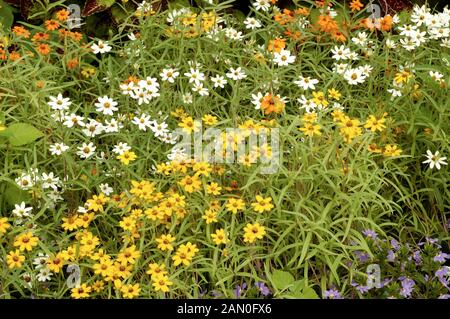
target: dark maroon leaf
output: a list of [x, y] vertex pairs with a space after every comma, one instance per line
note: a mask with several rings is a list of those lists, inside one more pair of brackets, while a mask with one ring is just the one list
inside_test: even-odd
[[101, 5], [95, 0], [87, 0], [84, 7], [82, 14], [82, 16], [86, 17], [99, 12], [103, 11], [107, 9], [107, 7]]

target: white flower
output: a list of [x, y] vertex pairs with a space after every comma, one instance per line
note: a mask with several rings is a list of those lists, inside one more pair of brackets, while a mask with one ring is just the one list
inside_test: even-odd
[[187, 93], [182, 96], [182, 100], [184, 104], [189, 104], [193, 103], [193, 98], [191, 93]]
[[439, 72], [429, 71], [429, 74], [431, 78], [435, 81], [440, 82], [440, 80], [444, 77], [442, 73]]
[[102, 193], [103, 193], [107, 196], [111, 194], [113, 192], [113, 188], [111, 187], [106, 183], [104, 184], [100, 184], [99, 187]]
[[347, 70], [349, 66], [347, 63], [338, 63], [340, 64], [335, 64], [333, 68], [333, 72], [337, 73], [338, 74], [343, 75]]
[[233, 40], [239, 41], [243, 39], [243, 36], [241, 31], [237, 31], [236, 29], [229, 27], [224, 29], [225, 33], [225, 36], [230, 39]]
[[49, 98], [51, 101], [47, 103], [53, 110], [68, 110], [70, 105], [71, 105], [70, 98], [63, 98], [62, 94], [61, 93], [56, 97], [50, 96]]
[[105, 120], [105, 124], [107, 124], [103, 126], [105, 132], [108, 133], [118, 132], [120, 128], [123, 128], [123, 125], [115, 119], [113, 118], [108, 121], [109, 120]]
[[12, 212], [12, 214], [20, 218], [27, 217], [31, 216], [32, 207], [26, 207], [26, 206], [25, 202], [21, 202], [21, 204], [19, 205], [15, 204], [15, 208]]
[[58, 155], [58, 156], [65, 152], [69, 149], [69, 146], [68, 146], [63, 143], [57, 143], [50, 145], [50, 146], [49, 150], [52, 155]]
[[76, 154], [80, 156], [80, 158], [86, 159], [92, 156], [94, 153], [96, 149], [96, 148], [92, 142], [88, 143], [90, 144], [83, 143], [81, 147], [80, 145], [78, 148], [79, 151]]
[[234, 68], [230, 68], [229, 72], [227, 73], [226, 74], [227, 77], [234, 80], [240, 80], [246, 78], [247, 75], [245, 73], [241, 68], [242, 67], [239, 67], [235, 69]]
[[344, 74], [344, 79], [351, 85], [356, 85], [364, 82], [366, 78], [361, 69], [357, 68], [358, 69], [351, 69], [347, 70]]
[[216, 75], [216, 76], [211, 78], [212, 83], [213, 81], [213, 85], [216, 89], [218, 87], [223, 88], [227, 84], [227, 80], [222, 76], [220, 75]]
[[392, 40], [391, 39], [387, 39], [385, 45], [386, 43], [386, 47], [390, 49], [392, 49], [396, 48], [396, 43]]
[[205, 76], [204, 73], [200, 72], [200, 70], [194, 68], [190, 68], [190, 71], [183, 74], [189, 78], [189, 83], [193, 83], [197, 85], [201, 84], [201, 82], [205, 80]]
[[139, 117], [134, 117], [132, 121], [133, 124], [138, 125], [138, 128], [141, 130], [146, 131], [151, 125], [150, 116], [146, 114], [141, 114], [141, 116]]
[[33, 264], [37, 267], [34, 268], [39, 269], [40, 269], [44, 267], [45, 269], [47, 261], [50, 255], [42, 253], [38, 253], [37, 258], [36, 256], [33, 260]]
[[315, 108], [316, 110], [317, 106], [312, 99], [305, 99], [307, 98], [303, 95], [297, 100], [301, 105], [300, 109], [306, 109], [304, 110], [308, 113], [311, 113]]
[[260, 92], [256, 93], [258, 94], [253, 94], [251, 95], [252, 99], [251, 103], [254, 105], [255, 105], [255, 109], [258, 110], [261, 108], [262, 101], [264, 97], [264, 95]]
[[131, 95], [132, 92], [136, 89], [137, 89], [133, 81], [131, 81], [127, 83], [123, 83], [119, 86], [122, 91], [122, 94], [127, 95]]
[[388, 89], [387, 91], [389, 94], [390, 92], [392, 96], [391, 99], [392, 101], [395, 97], [399, 97], [402, 96], [402, 92], [398, 90], [394, 89]]
[[98, 53], [102, 54], [111, 51], [112, 48], [108, 43], [101, 40], [99, 40], [97, 44], [92, 44], [91, 49], [92, 49], [94, 54], [98, 54]]
[[148, 91], [141, 88], [137, 88], [130, 93], [130, 96], [134, 99], [138, 101], [138, 105], [146, 104], [150, 103], [150, 101], [152, 98], [151, 94]]
[[105, 115], [113, 115], [113, 112], [118, 110], [117, 106], [118, 104], [117, 102], [105, 95], [106, 96], [100, 97], [99, 96], [98, 101], [99, 102], [95, 103], [96, 109], [98, 112], [102, 112]]
[[401, 26], [397, 28], [401, 31], [400, 34], [401, 35], [409, 37], [413, 35], [416, 31], [417, 30], [417, 26], [413, 25], [403, 25], [405, 26]]
[[53, 190], [57, 190], [58, 186], [59, 185], [61, 181], [60, 181], [59, 177], [55, 177], [53, 172], [48, 173], [50, 174], [42, 173], [41, 179], [42, 183], [42, 187], [43, 189], [52, 188]]
[[79, 116], [74, 113], [67, 115], [63, 118], [66, 120], [62, 124], [69, 128], [73, 127], [75, 125], [81, 126], [81, 127], [85, 126], [84, 119], [83, 117]]
[[434, 155], [430, 150], [427, 150], [427, 154], [423, 156], [427, 156], [427, 160], [426, 160], [421, 163], [428, 164], [429, 164], [429, 168], [432, 169], [435, 167], [440, 171], [441, 165], [448, 165], [446, 161], [446, 157], [443, 157], [439, 155], [439, 151], [436, 151]]
[[45, 282], [51, 280], [52, 273], [47, 267], [44, 267], [40, 268], [39, 272], [36, 276], [37, 280], [40, 282]]
[[260, 28], [262, 25], [260, 21], [260, 20], [257, 19], [252, 17], [247, 17], [244, 21], [244, 23], [247, 29], [253, 29]]
[[167, 81], [171, 83], [173, 83], [177, 76], [178, 77], [180, 73], [175, 69], [171, 68], [166, 68], [165, 70], [164, 68], [160, 74], [162, 81]]
[[138, 82], [138, 86], [143, 89], [149, 91], [156, 91], [156, 93], [159, 89], [159, 83], [158, 83], [156, 78], [153, 78], [149, 76], [145, 80], [141, 80]]
[[319, 83], [320, 82], [316, 79], [312, 79], [309, 77], [307, 77], [299, 76], [299, 80], [293, 82], [295, 84], [304, 90], [312, 89], [313, 90], [315, 89], [315, 85]]
[[257, 1], [253, 2], [253, 6], [254, 6], [256, 10], [268, 11], [271, 5], [270, 2], [270, 0], [255, 0]]
[[341, 47], [335, 46], [331, 51], [333, 54], [332, 58], [336, 60], [336, 61], [343, 60], [347, 60], [349, 55], [351, 51], [343, 45], [339, 46]]
[[131, 150], [131, 147], [126, 143], [119, 142], [117, 145], [115, 145], [112, 151], [117, 154], [120, 155], [127, 151]]
[[19, 187], [23, 190], [28, 190], [32, 187], [34, 186], [34, 181], [33, 177], [29, 174], [24, 174], [24, 173], [19, 177], [15, 180], [15, 181]]
[[203, 86], [203, 83], [195, 84], [195, 82], [192, 88], [192, 91], [199, 93], [202, 96], [208, 96], [209, 94], [208, 89]]
[[368, 36], [366, 32], [359, 32], [356, 37], [353, 37], [351, 41], [357, 45], [361, 46], [365, 46], [367, 43]]
[[167, 129], [168, 125], [168, 124], [164, 122], [160, 123], [157, 123], [155, 120], [152, 124], [152, 125], [150, 128], [156, 137], [162, 136], [168, 133], [170, 131]]
[[296, 58], [295, 55], [291, 55], [290, 51], [288, 50], [283, 49], [279, 52], [275, 52], [274, 55], [274, 62], [279, 66], [286, 66], [294, 62], [295, 62]]
[[94, 137], [101, 134], [103, 131], [104, 129], [103, 124], [93, 119], [89, 119], [89, 123], [86, 124], [84, 129], [82, 131], [86, 136], [90, 137]]

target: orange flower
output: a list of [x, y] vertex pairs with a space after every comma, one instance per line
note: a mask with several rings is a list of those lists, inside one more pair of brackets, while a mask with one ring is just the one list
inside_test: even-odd
[[288, 37], [290, 37], [296, 40], [300, 39], [301, 35], [301, 32], [299, 31], [292, 32], [292, 30], [288, 29], [283, 33]]
[[38, 52], [42, 54], [43, 55], [48, 55], [50, 53], [50, 49], [49, 45], [42, 43], [40, 44], [39, 44], [37, 48]]
[[12, 30], [13, 33], [17, 36], [21, 36], [25, 38], [29, 38], [30, 37], [30, 33], [27, 29], [22, 26], [14, 26]]
[[279, 53], [283, 49], [286, 47], [286, 39], [276, 38], [274, 40], [270, 40], [269, 42], [268, 49], [269, 52], [274, 51]]
[[391, 30], [392, 26], [392, 17], [389, 15], [387, 15], [382, 18], [381, 19], [380, 24], [381, 22], [381, 30], [383, 31], [387, 31]]
[[352, 12], [356, 11], [360, 11], [364, 6], [359, 0], [352, 0], [350, 4], [350, 7]]
[[4, 60], [3, 61], [7, 60], [7, 58], [6, 54], [4, 50], [0, 48], [0, 60]]
[[45, 21], [45, 26], [48, 31], [50, 31], [57, 30], [59, 27], [59, 23], [57, 21], [53, 20], [49, 20]]
[[62, 22], [65, 22], [68, 18], [70, 14], [71, 13], [68, 10], [64, 9], [58, 11], [57, 11], [55, 15], [58, 20]]
[[75, 59], [70, 59], [67, 64], [67, 67], [70, 69], [75, 69], [78, 65], [79, 64], [78, 59], [74, 58]]
[[346, 37], [342, 32], [338, 31], [334, 31], [333, 33], [332, 31], [332, 36], [335, 40], [339, 41], [344, 42], [346, 41]]
[[309, 9], [305, 7], [302, 7], [297, 9], [293, 12], [297, 15], [299, 15], [308, 16], [310, 12], [309, 13]]
[[333, 19], [333, 18], [327, 15], [320, 15], [318, 19], [317, 24], [319, 25], [319, 29], [324, 32], [331, 33], [336, 31], [337, 29], [338, 31], [338, 26], [336, 22]]
[[17, 52], [16, 51], [12, 51], [11, 53], [10, 51], [9, 58], [11, 61], [15, 61], [19, 59], [20, 59], [21, 55]]
[[32, 40], [33, 41], [45, 41], [49, 39], [49, 35], [45, 33], [41, 32], [36, 33], [33, 37]]
[[261, 103], [261, 109], [265, 112], [263, 113], [267, 115], [271, 113], [281, 113], [285, 107], [285, 103], [283, 102], [279, 96], [274, 96], [271, 94], [267, 94], [269, 95], [264, 96]]
[[291, 10], [287, 9], [283, 9], [283, 13], [279, 13], [274, 16], [275, 21], [281, 24], [282, 25], [284, 25], [293, 21], [294, 21], [294, 14]]

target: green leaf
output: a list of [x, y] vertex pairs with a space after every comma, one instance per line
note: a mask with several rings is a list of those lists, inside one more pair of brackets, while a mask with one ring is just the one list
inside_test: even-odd
[[33, 126], [29, 124], [25, 123], [16, 123], [9, 126], [4, 132], [4, 134], [7, 134], [10, 143], [14, 146], [19, 146], [28, 144], [36, 140], [44, 135], [44, 134], [37, 129]]
[[15, 185], [8, 183], [4, 192], [3, 195], [7, 203], [12, 206], [15, 204], [18, 204], [29, 199], [30, 195], [25, 191], [21, 189]]
[[283, 271], [279, 270], [275, 270], [272, 275], [272, 277], [273, 283], [275, 288], [279, 290], [283, 290], [289, 287], [295, 280], [293, 276], [288, 272]]
[[12, 7], [8, 5], [1, 0], [0, 1], [0, 26], [5, 31], [10, 29], [13, 23], [14, 19], [14, 17], [12, 11]]
[[303, 291], [301, 295], [297, 297], [300, 299], [319, 299], [319, 297], [313, 288], [309, 287], [306, 287]]

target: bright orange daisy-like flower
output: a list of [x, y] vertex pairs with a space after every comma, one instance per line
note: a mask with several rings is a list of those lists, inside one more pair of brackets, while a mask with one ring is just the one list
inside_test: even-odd
[[268, 49], [269, 52], [274, 51], [279, 53], [283, 49], [286, 47], [286, 39], [276, 38], [274, 40], [270, 40], [269, 42]]
[[359, 11], [365, 6], [358, 0], [352, 0], [350, 4], [350, 9], [351, 7], [352, 12], [355, 11]]
[[49, 54], [51, 50], [49, 46], [50, 45], [45, 44], [41, 43], [43, 44], [39, 44], [37, 47], [38, 52], [42, 54], [43, 55], [47, 55]]
[[273, 113], [280, 113], [284, 110], [285, 106], [285, 104], [283, 100], [278, 96], [274, 96], [271, 94], [267, 94], [269, 95], [264, 96], [261, 103], [261, 109], [265, 112], [263, 113], [267, 115]]
[[58, 22], [54, 20], [49, 20], [45, 21], [45, 26], [48, 31], [50, 31], [57, 30], [59, 27], [60, 26]]
[[57, 11], [55, 15], [58, 20], [62, 22], [66, 22], [70, 15], [70, 12], [68, 10], [64, 9]]

